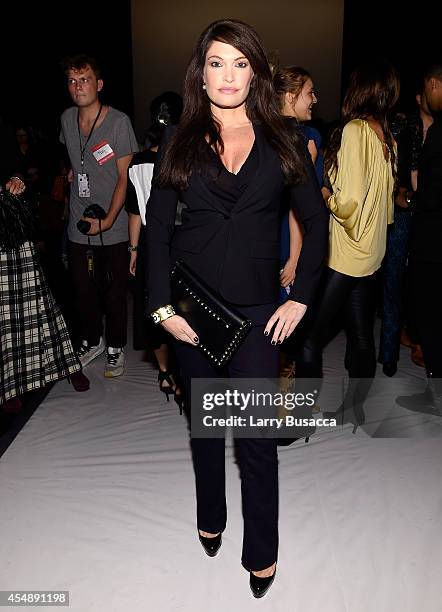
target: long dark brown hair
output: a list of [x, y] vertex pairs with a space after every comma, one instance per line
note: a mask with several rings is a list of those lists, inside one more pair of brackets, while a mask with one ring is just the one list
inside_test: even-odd
[[393, 136], [389, 124], [390, 114], [398, 99], [400, 86], [399, 78], [396, 70], [389, 62], [378, 60], [358, 66], [351, 74], [348, 87], [346, 91], [342, 108], [340, 125], [334, 130], [330, 138], [330, 143], [325, 153], [325, 169], [328, 174], [336, 172], [337, 168], [337, 156], [341, 143], [343, 129], [348, 122], [355, 119], [364, 119], [373, 118], [379, 122], [383, 130], [385, 142], [388, 147], [394, 176], [396, 172], [396, 159]]
[[186, 189], [194, 162], [203, 164], [207, 161], [209, 150], [207, 143], [222, 155], [224, 146], [221, 136], [221, 126], [212, 115], [210, 101], [203, 89], [203, 73], [207, 52], [213, 41], [219, 41], [230, 45], [239, 50], [249, 61], [254, 74], [249, 94], [246, 100], [246, 114], [251, 122], [261, 124], [267, 138], [280, 157], [282, 169], [288, 183], [295, 184], [305, 177], [305, 165], [301, 137], [288, 129], [284, 119], [280, 113], [277, 97], [273, 88], [272, 77], [268, 61], [258, 34], [252, 27], [242, 21], [229, 19], [216, 21], [209, 25], [200, 36], [187, 69], [184, 84], [184, 107], [180, 122], [165, 151], [156, 181], [159, 186], [171, 185], [177, 189]]

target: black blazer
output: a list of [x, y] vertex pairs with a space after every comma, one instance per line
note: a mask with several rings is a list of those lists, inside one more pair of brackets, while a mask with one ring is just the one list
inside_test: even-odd
[[415, 261], [442, 263], [442, 250], [441, 246], [442, 236], [442, 118], [440, 112], [428, 130], [427, 136], [423, 147], [419, 163], [418, 186], [416, 197], [416, 205], [413, 220], [412, 242], [410, 252], [410, 258]]
[[[171, 188], [152, 187], [146, 215], [147, 237], [147, 276], [148, 308], [150, 312], [170, 302], [169, 270], [177, 259], [182, 260], [210, 286], [228, 301], [238, 305], [253, 305], [277, 302], [279, 293], [280, 246], [279, 241], [280, 210], [284, 185], [284, 178], [279, 157], [270, 145], [259, 125], [254, 125], [258, 156], [258, 168], [254, 179], [230, 211], [224, 205], [223, 201], [211, 194], [205, 184], [206, 179], [194, 168], [187, 187], [181, 194]], [[328, 214], [316, 178], [311, 158], [305, 148], [308, 178], [305, 182], [291, 189], [291, 200], [304, 227], [304, 240], [290, 299], [309, 305], [317, 284], [326, 254], [328, 241]], [[182, 215], [182, 225], [175, 229], [175, 217], [178, 198], [187, 206]], [[160, 147], [156, 172], [162, 157], [164, 146]], [[166, 142], [172, 135], [172, 128], [165, 133]]]

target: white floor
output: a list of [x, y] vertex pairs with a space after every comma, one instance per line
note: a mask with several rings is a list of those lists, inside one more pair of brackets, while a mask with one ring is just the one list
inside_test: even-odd
[[[226, 454], [229, 519], [219, 557], [208, 559], [196, 537], [194, 486], [187, 428], [174, 403], [167, 403], [157, 388], [156, 373], [150, 364], [142, 361], [142, 353], [129, 352], [127, 373], [121, 379], [107, 380], [102, 376], [103, 357], [87, 367], [92, 386], [88, 393], [75, 393], [65, 380], [57, 384], [3, 456], [0, 465], [0, 589], [70, 590], [70, 610], [77, 612], [137, 612], [141, 611], [230, 612], [254, 610], [304, 612], [442, 612], [442, 476], [442, 418], [408, 412], [393, 403], [379, 402], [377, 419], [352, 435], [350, 424], [333, 432], [316, 432], [308, 445], [301, 442], [280, 449], [280, 552], [277, 578], [265, 600], [254, 600], [248, 588], [248, 575], [240, 564], [242, 528], [239, 477], [230, 446]], [[400, 394], [424, 374], [409, 361], [409, 351], [403, 349], [400, 374], [392, 380]], [[343, 338], [339, 336], [326, 351], [325, 362], [328, 375], [342, 373]], [[388, 380], [380, 372], [379, 381]]]

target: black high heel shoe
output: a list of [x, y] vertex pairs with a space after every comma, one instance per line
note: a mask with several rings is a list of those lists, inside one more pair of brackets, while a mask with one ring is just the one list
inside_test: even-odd
[[[169, 371], [165, 371], [159, 370], [158, 375], [158, 379], [160, 391], [166, 394], [167, 401], [169, 401], [169, 395], [175, 395], [176, 384], [172, 378], [172, 373]], [[167, 386], [163, 386], [163, 382], [167, 382]]]
[[356, 433], [356, 431], [359, 425], [364, 425], [365, 423], [365, 413], [362, 407], [358, 405], [353, 407], [353, 414], [354, 420], [352, 420], [353, 425], [353, 429], [352, 434]]
[[271, 586], [275, 578], [276, 574], [276, 565], [275, 570], [272, 576], [263, 578], [255, 575], [250, 570], [250, 586], [252, 593], [255, 598], [262, 598], [267, 593]]
[[177, 404], [179, 408], [180, 414], [181, 415], [183, 414], [184, 400], [184, 396], [183, 394], [181, 389], [179, 390], [181, 391], [178, 395], [176, 392], [176, 390], [175, 389], [174, 396], [174, 400]]
[[220, 549], [222, 542], [222, 535], [220, 532], [217, 536], [209, 538], [202, 536], [198, 530], [199, 539], [202, 545], [204, 550], [209, 557], [215, 557]]

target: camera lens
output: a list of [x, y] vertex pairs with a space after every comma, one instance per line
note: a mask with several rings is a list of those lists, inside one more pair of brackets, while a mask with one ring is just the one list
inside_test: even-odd
[[83, 234], [87, 235], [87, 234], [91, 227], [91, 223], [82, 219], [80, 219], [77, 223], [77, 229]]

